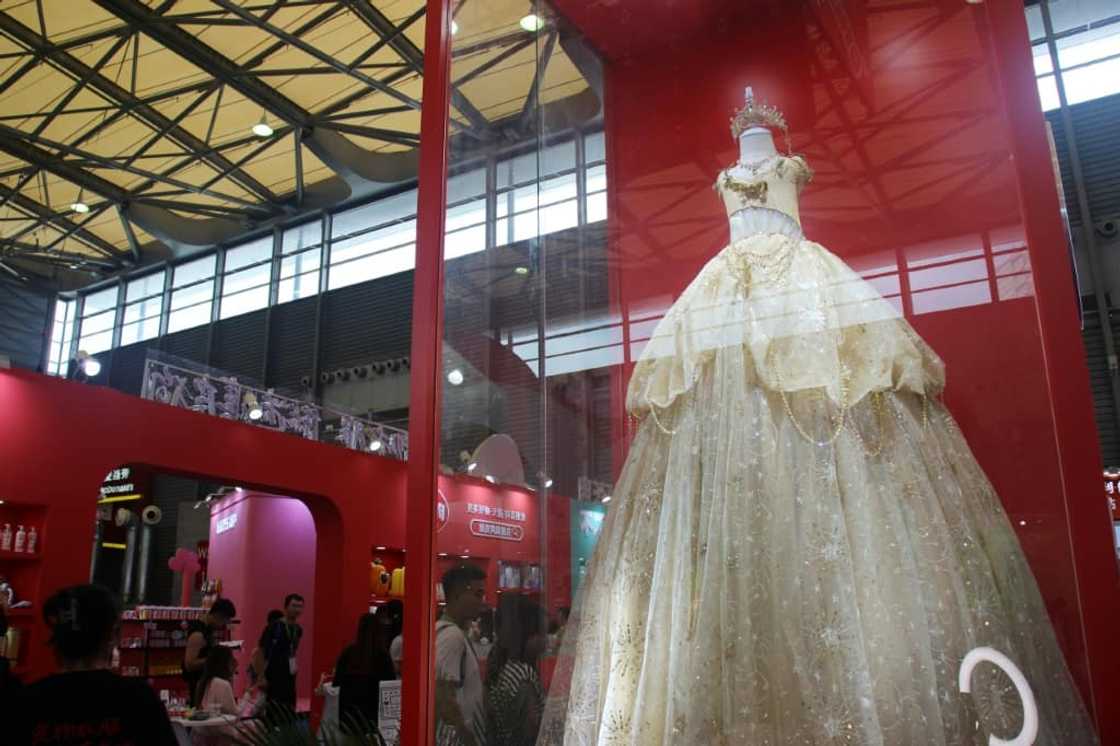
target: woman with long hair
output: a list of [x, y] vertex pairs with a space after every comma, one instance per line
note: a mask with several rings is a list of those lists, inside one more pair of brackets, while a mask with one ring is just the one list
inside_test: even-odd
[[[216, 646], [208, 653], [196, 694], [199, 709], [203, 710], [215, 715], [237, 716], [239, 711], [232, 687], [232, 681], [237, 671], [237, 663], [231, 650], [223, 646]], [[232, 743], [237, 732], [231, 725], [218, 727], [196, 728], [192, 733], [192, 743], [198, 746], [225, 746]]]
[[489, 712], [488, 732], [491, 746], [531, 746], [535, 744], [543, 713], [544, 693], [538, 670], [538, 662], [547, 645], [547, 620], [541, 607], [526, 597], [513, 593], [505, 593], [500, 600], [496, 619], [497, 640], [488, 657], [486, 686]]
[[359, 618], [355, 640], [343, 650], [336, 664], [334, 682], [340, 689], [339, 710], [340, 721], [343, 725], [366, 722], [373, 727], [377, 724], [380, 681], [393, 681], [396, 677], [394, 666], [387, 650], [393, 628], [392, 615], [367, 613]]
[[153, 746], [175, 746], [177, 742], [165, 709], [152, 688], [141, 678], [122, 678], [111, 670], [113, 651], [119, 639], [119, 608], [112, 594], [105, 588], [93, 585], [80, 585], [62, 589], [49, 598], [43, 606], [43, 620], [51, 632], [50, 642], [60, 671], [27, 687], [11, 706], [10, 714], [4, 725], [4, 743], [31, 744], [33, 735], [37, 741], [63, 746], [96, 742], [103, 744], [149, 744]]

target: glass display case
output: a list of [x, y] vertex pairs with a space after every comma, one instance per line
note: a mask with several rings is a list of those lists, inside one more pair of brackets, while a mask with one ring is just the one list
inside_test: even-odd
[[424, 586], [405, 611], [423, 622], [405, 650], [429, 664], [406, 669], [403, 725], [410, 744], [975, 743], [1037, 732], [1037, 744], [1090, 744], [1119, 726], [1101, 707], [1118, 657], [1099, 612], [1115, 607], [1116, 583], [1073, 286], [1021, 7], [999, 2], [749, 2], [431, 1], [426, 67], [414, 323], [409, 535], [410, 571]]

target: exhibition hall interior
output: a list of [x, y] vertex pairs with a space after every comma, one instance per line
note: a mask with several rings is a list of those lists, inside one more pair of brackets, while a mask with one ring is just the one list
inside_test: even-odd
[[367, 744], [380, 746], [967, 745], [1120, 746], [1120, 373], [1112, 298], [1120, 292], [1120, 10], [1108, 0], [3, 0], [0, 8], [0, 742], [18, 744]]

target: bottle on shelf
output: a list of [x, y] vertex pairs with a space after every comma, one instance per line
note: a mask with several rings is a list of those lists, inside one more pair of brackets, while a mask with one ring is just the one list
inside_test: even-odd
[[12, 547], [12, 532], [10, 523], [5, 523], [2, 530], [0, 530], [0, 551], [11, 551]]
[[26, 551], [28, 554], [32, 554], [36, 551], [37, 539], [38, 537], [36, 528], [33, 526], [28, 533]]
[[26, 541], [26, 532], [23, 525], [19, 525], [15, 535], [14, 550], [17, 553], [21, 553], [25, 551]]

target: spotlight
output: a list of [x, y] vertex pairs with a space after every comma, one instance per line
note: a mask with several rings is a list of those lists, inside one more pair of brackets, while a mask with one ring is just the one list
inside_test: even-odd
[[464, 380], [464, 376], [461, 370], [456, 368], [450, 371], [447, 376], [447, 380], [451, 385], [456, 386], [461, 385]]
[[369, 373], [369, 366], [356, 366], [351, 369], [351, 374], [356, 378], [366, 378]]
[[254, 393], [250, 391], [245, 393], [244, 398], [244, 404], [247, 410], [248, 416], [251, 421], [259, 421], [263, 416], [263, 411]]
[[544, 482], [544, 485], [546, 489], [552, 487], [554, 482], [551, 478], [546, 478]]
[[385, 546], [376, 546], [375, 549], [377, 551], [384, 551], [388, 548]]
[[519, 24], [522, 29], [529, 32], [536, 32], [542, 29], [545, 24], [544, 20], [538, 15], [534, 13], [530, 13], [520, 19]]
[[79, 198], [79, 199], [71, 204], [70, 207], [73, 212], [80, 214], [85, 214], [90, 212], [90, 206]]
[[490, 475], [486, 475], [485, 478], [486, 481], [492, 484], [496, 484], [497, 482], [496, 478], [494, 476]]
[[524, 276], [528, 275], [530, 271], [528, 267], [524, 266], [518, 266], [514, 268], [514, 273], [520, 276]]
[[330, 384], [335, 382], [335, 373], [332, 371], [328, 371], [320, 373], [320, 381], [324, 384]]
[[347, 369], [343, 369], [336, 372], [337, 378], [342, 381], [347, 381], [350, 377], [350, 371]]
[[460, 555], [460, 559], [465, 559], [463, 560], [470, 559], [470, 555], [468, 554], [462, 554], [464, 555]]
[[374, 374], [379, 376], [384, 375], [387, 369], [386, 363], [382, 362], [376, 362], [371, 365], [371, 369]]
[[300, 382], [303, 388], [308, 389], [312, 388], [312, 381], [311, 376], [305, 375], [301, 377]]
[[369, 450], [373, 452], [377, 452], [381, 450], [382, 446], [382, 442], [378, 439], [374, 439], [369, 446]]
[[267, 123], [266, 115], [262, 110], [262, 113], [260, 121], [253, 125], [251, 129], [252, 133], [258, 137], [265, 138], [272, 136], [274, 132], [273, 128]]
[[468, 465], [467, 470], [468, 474], [469, 473], [474, 471], [477, 467], [478, 466], [477, 462], [472, 462]]
[[88, 378], [96, 377], [101, 371], [101, 364], [99, 360], [85, 351], [79, 351], [75, 359], [82, 374]]
[[601, 499], [601, 503], [603, 504], [607, 504], [611, 501], [612, 497], [611, 495], [606, 495]]
[[459, 30], [459, 26], [453, 19], [451, 22], [451, 35], [453, 36], [457, 34]]

